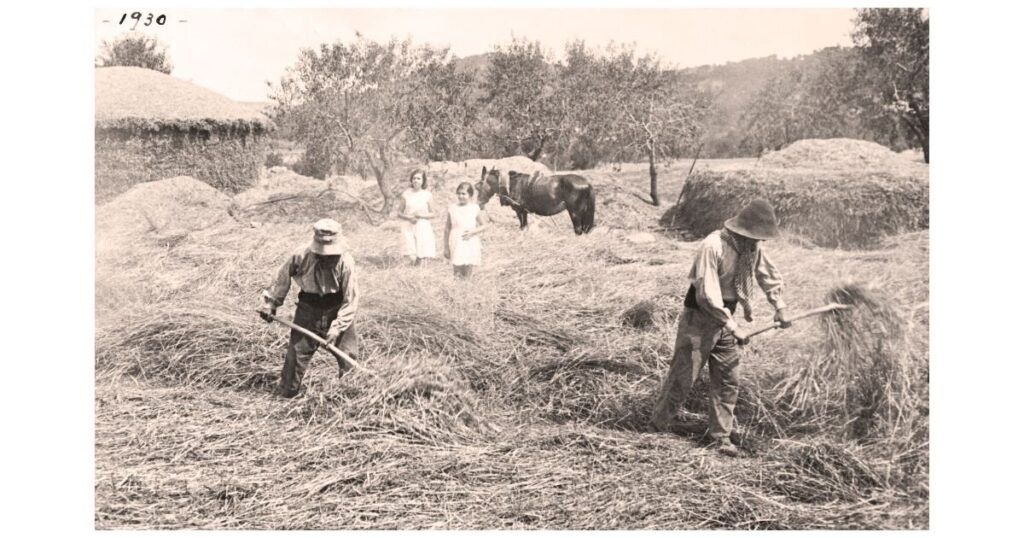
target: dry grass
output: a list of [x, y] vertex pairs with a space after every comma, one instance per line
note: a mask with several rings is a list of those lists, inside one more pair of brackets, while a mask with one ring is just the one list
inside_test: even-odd
[[927, 181], [895, 171], [877, 170], [821, 170], [806, 168], [778, 168], [757, 167], [744, 170], [694, 173], [684, 185], [682, 203], [672, 207], [661, 216], [661, 223], [667, 227], [681, 227], [697, 235], [705, 235], [739, 212], [744, 205], [757, 198], [767, 199], [772, 204], [784, 232], [819, 246], [851, 249], [876, 248], [888, 237], [927, 228], [929, 221], [929, 189]]
[[849, 139], [800, 140], [749, 165], [698, 168], [683, 186], [681, 203], [670, 208], [659, 219], [663, 226], [670, 228], [680, 227], [697, 236], [702, 236], [719, 227], [751, 200], [762, 197], [772, 203], [785, 233], [818, 246], [846, 248], [876, 248], [887, 237], [928, 228], [929, 216], [928, 168], [873, 142]]
[[[308, 392], [298, 401], [272, 396], [288, 332], [255, 316], [259, 292], [290, 250], [307, 240], [309, 222], [287, 220], [255, 227], [247, 219], [192, 220], [173, 244], [146, 227], [97, 252], [96, 524], [97, 528], [426, 529], [927, 528], [927, 308], [913, 308], [928, 299], [928, 232], [901, 236], [875, 251], [825, 251], [780, 241], [769, 248], [788, 279], [787, 299], [796, 310], [818, 306], [838, 282], [870, 282], [899, 312], [909, 312], [903, 334], [914, 357], [905, 372], [911, 381], [910, 435], [851, 434], [839, 424], [848, 410], [841, 381], [828, 391], [806, 392], [806, 407], [786, 406], [781, 382], [828, 353], [828, 332], [809, 320], [758, 339], [744, 351], [744, 385], [738, 410], [744, 458], [728, 459], [704, 449], [700, 433], [646, 434], [644, 425], [668, 362], [694, 244], [659, 235], [653, 244], [632, 244], [616, 229], [576, 238], [568, 224], [539, 219], [531, 232], [519, 233], [512, 213], [494, 203], [489, 209], [496, 224], [484, 237], [484, 266], [468, 281], [455, 280], [441, 261], [414, 269], [398, 259], [398, 227], [360, 223], [360, 210], [339, 203], [330, 215], [351, 221], [345, 228], [356, 257], [363, 296], [359, 316], [363, 363], [377, 374], [351, 372], [338, 379], [333, 358], [319, 352], [307, 377]], [[700, 420], [705, 408], [700, 387], [681, 413], [686, 421]], [[598, 210], [607, 226], [634, 216]], [[97, 240], [114, 236], [98, 211]], [[758, 323], [771, 319], [763, 300], [754, 307]], [[253, 197], [248, 203], [283, 195], [284, 187]], [[643, 176], [621, 187], [643, 193]], [[434, 194], [442, 208], [454, 195], [443, 190]], [[308, 221], [319, 218], [320, 205], [309, 205]], [[622, 324], [633, 316], [645, 318], [639, 328]], [[656, 221], [658, 209], [647, 205], [646, 222]]]

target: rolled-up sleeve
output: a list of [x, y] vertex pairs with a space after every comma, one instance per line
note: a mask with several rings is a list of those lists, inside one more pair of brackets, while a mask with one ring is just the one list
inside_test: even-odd
[[708, 242], [702, 242], [698, 248], [691, 275], [692, 283], [696, 291], [696, 300], [701, 310], [724, 325], [730, 332], [735, 330], [737, 326], [730, 313], [725, 307], [722, 297], [719, 273], [719, 265], [721, 258], [721, 244], [716, 245]]
[[332, 323], [332, 328], [341, 331], [347, 330], [352, 324], [358, 307], [359, 295], [358, 285], [355, 270], [354, 258], [348, 253], [343, 255], [343, 268], [341, 276], [341, 284], [344, 291], [341, 307], [336, 318]]
[[770, 259], [767, 253], [761, 248], [758, 261], [756, 268], [756, 278], [759, 285], [766, 295], [768, 302], [774, 306], [776, 310], [784, 308], [786, 305], [782, 297], [783, 285], [783, 279], [781, 273]]
[[290, 288], [291, 278], [295, 275], [299, 261], [295, 255], [291, 255], [281, 266], [269, 288], [264, 291], [263, 296], [268, 299], [276, 306], [281, 306], [286, 298]]

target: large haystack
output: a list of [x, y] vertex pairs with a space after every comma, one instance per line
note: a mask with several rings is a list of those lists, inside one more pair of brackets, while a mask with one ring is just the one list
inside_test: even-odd
[[704, 235], [722, 226], [725, 220], [737, 214], [744, 205], [755, 198], [765, 198], [773, 204], [784, 231], [807, 239], [820, 246], [847, 248], [872, 248], [887, 236], [929, 228], [929, 191], [927, 166], [912, 162], [877, 144], [858, 140], [834, 139], [800, 141], [778, 152], [768, 155], [752, 168], [720, 171], [702, 170], [689, 177], [684, 185], [682, 203], [670, 209], [662, 218], [662, 225], [683, 228], [695, 234]]
[[757, 168], [802, 168], [820, 170], [837, 170], [844, 171], [869, 170], [900, 171], [909, 175], [927, 177], [927, 167], [906, 158], [884, 146], [869, 141], [853, 139], [838, 138], [834, 139], [810, 139], [797, 141], [776, 152], [768, 153], [758, 161]]
[[264, 159], [266, 140], [264, 134], [273, 124], [261, 113], [209, 90], [156, 71], [134, 67], [96, 68], [96, 162], [96, 201], [105, 201], [139, 183], [184, 175], [195, 177], [221, 190], [235, 192], [257, 181]]

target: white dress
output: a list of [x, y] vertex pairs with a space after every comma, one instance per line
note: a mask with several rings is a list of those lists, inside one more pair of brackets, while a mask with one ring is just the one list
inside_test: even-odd
[[481, 265], [481, 243], [479, 237], [475, 235], [468, 240], [462, 239], [462, 232], [467, 231], [474, 231], [477, 227], [477, 217], [481, 211], [479, 206], [474, 203], [468, 203], [464, 205], [452, 204], [448, 210], [451, 223], [451, 231], [448, 239], [451, 256], [451, 263], [456, 266], [472, 265], [477, 266]]
[[[401, 221], [404, 248], [402, 253], [407, 256], [418, 258], [436, 258], [435, 238], [430, 219], [417, 219], [415, 223], [404, 220]], [[422, 189], [418, 191], [408, 189], [402, 193], [402, 197], [405, 201], [405, 209], [404, 214], [410, 216], [421, 212], [426, 213], [429, 209], [428, 205], [432, 200], [432, 193], [428, 190]]]

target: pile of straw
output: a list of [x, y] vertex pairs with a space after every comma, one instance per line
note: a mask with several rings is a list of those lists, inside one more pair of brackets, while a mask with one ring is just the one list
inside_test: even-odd
[[139, 184], [115, 199], [97, 208], [96, 223], [97, 229], [103, 230], [102, 239], [124, 236], [140, 237], [150, 232], [163, 233], [179, 231], [192, 232], [230, 221], [228, 210], [232, 202], [228, 196], [203, 182], [187, 176], [180, 176], [167, 179]]
[[700, 168], [687, 178], [682, 191], [682, 201], [665, 212], [660, 220], [663, 227], [682, 228], [700, 237], [718, 228], [754, 198], [763, 198], [773, 204], [783, 232], [822, 247], [857, 248], [877, 248], [888, 237], [928, 228], [929, 222], [928, 167], [911, 161], [880, 145], [862, 140], [842, 139], [798, 141], [777, 152], [769, 154], [751, 166]]
[[910, 312], [904, 312], [881, 290], [872, 288], [861, 283], [849, 283], [829, 290], [825, 301], [851, 305], [855, 308], [834, 311], [821, 317], [824, 334], [824, 344], [819, 355], [808, 357], [803, 365], [782, 381], [776, 388], [781, 401], [805, 419], [855, 439], [881, 438], [896, 439], [903, 442], [916, 437], [921, 424], [920, 409], [927, 407], [926, 394], [917, 386], [924, 358], [918, 354], [920, 347], [910, 319]]
[[899, 154], [882, 145], [864, 140], [838, 138], [836, 139], [807, 139], [797, 141], [780, 150], [766, 154], [758, 162], [758, 167], [777, 168], [805, 168], [819, 170], [900, 170], [912, 175], [927, 175], [927, 167], [914, 164]]
[[[847, 392], [845, 382], [860, 378], [824, 379], [829, 390], [807, 393], [805, 408], [777, 383], [827, 346], [827, 333], [807, 322], [744, 349], [744, 383], [738, 412], [744, 458], [726, 460], [701, 447], [700, 433], [652, 434], [644, 430], [670, 357], [694, 245], [661, 241], [635, 246], [616, 234], [575, 237], [569, 227], [520, 232], [509, 214], [484, 235], [484, 265], [468, 280], [456, 280], [440, 261], [413, 268], [398, 258], [399, 232], [396, 226], [365, 226], [349, 233], [360, 282], [360, 362], [374, 372], [350, 371], [339, 379], [334, 358], [319, 350], [305, 379], [305, 396], [288, 401], [273, 396], [289, 330], [256, 317], [259, 295], [288, 252], [309, 240], [309, 222], [282, 222], [254, 228], [231, 218], [192, 232], [170, 248], [152, 240], [150, 231], [97, 253], [96, 527], [100, 528], [425, 529], [921, 528], [927, 525], [927, 384], [919, 381], [927, 370], [926, 309], [919, 309], [902, 330], [914, 353], [906, 401], [916, 401], [911, 430], [882, 435], [895, 406], [882, 400], [868, 425], [873, 433], [858, 437], [842, 424], [863, 408], [865, 389]], [[785, 242], [773, 245], [772, 257], [788, 276], [787, 301], [796, 309], [818, 305], [842, 267], [854, 281], [888, 274], [882, 288], [899, 307], [927, 300], [928, 237], [925, 231], [874, 252], [810, 250]], [[702, 425], [706, 401], [698, 390], [681, 414]], [[631, 308], [651, 314], [641, 330], [623, 326], [623, 314]], [[759, 322], [770, 316], [762, 300], [754, 310]], [[278, 315], [290, 317], [295, 290]], [[97, 223], [98, 240], [117, 232]], [[437, 205], [448, 204], [451, 193], [437, 192]], [[650, 206], [644, 218], [653, 223], [658, 209]]]
[[803, 237], [819, 246], [846, 248], [873, 248], [879, 246], [887, 237], [927, 228], [929, 223], [929, 191], [927, 182], [914, 177], [881, 170], [868, 171], [767, 168], [748, 169], [718, 172], [706, 171], [696, 172], [685, 183], [682, 203], [668, 210], [660, 219], [664, 226], [680, 226], [697, 235], [704, 235], [721, 227], [726, 220], [734, 216], [751, 200], [759, 198], [768, 200], [774, 207], [784, 233]]

